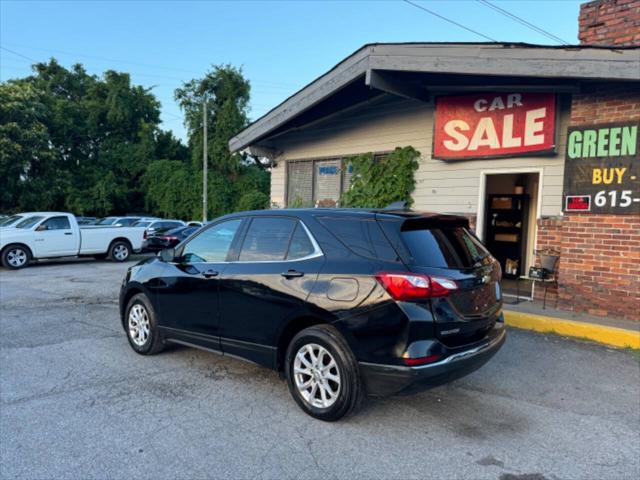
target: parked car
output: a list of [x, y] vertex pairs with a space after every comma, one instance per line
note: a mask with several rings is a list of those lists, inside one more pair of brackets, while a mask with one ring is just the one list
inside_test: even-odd
[[97, 220], [97, 218], [96, 217], [76, 216], [76, 219], [79, 225], [92, 225], [96, 224]]
[[12, 228], [3, 230], [0, 236], [0, 256], [3, 266], [10, 269], [19, 269], [27, 266], [32, 259], [39, 259], [78, 256], [91, 256], [105, 259], [108, 255], [113, 261], [126, 261], [132, 252], [141, 250], [143, 233], [141, 229], [128, 227], [97, 227], [93, 226], [80, 228], [73, 214], [60, 212], [32, 212]]
[[158, 233], [162, 233], [175, 228], [186, 226], [184, 221], [178, 220], [155, 219], [148, 219], [137, 222], [132, 226], [139, 227], [145, 227], [144, 240]]
[[151, 221], [156, 219], [135, 216], [131, 216], [117, 217], [111, 216], [113, 217], [106, 217], [102, 218], [95, 223], [95, 225], [102, 226], [133, 226], [135, 223], [146, 220]]
[[128, 269], [120, 294], [121, 321], [132, 349], [143, 356], [157, 353], [169, 342], [220, 352], [282, 371], [295, 402], [310, 416], [333, 422], [355, 409], [365, 395], [386, 395], [416, 391], [456, 379], [479, 368], [495, 354], [505, 341], [499, 264], [468, 229], [468, 220], [462, 217], [418, 213], [402, 210], [287, 209], [275, 211], [244, 212], [218, 218], [174, 249], [169, 249]]
[[177, 246], [181, 242], [197, 231], [201, 227], [193, 226], [192, 227], [186, 226], [175, 228], [165, 232], [156, 234], [148, 237], [142, 244], [142, 252], [157, 252], [169, 248]]
[[26, 212], [28, 213], [23, 213], [12, 215], [2, 219], [0, 222], [0, 228], [9, 228], [13, 227], [21, 220], [26, 216], [30, 214], [30, 212]]

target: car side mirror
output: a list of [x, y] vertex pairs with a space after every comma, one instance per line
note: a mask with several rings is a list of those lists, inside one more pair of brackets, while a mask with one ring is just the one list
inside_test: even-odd
[[160, 256], [162, 260], [163, 261], [169, 263], [169, 262], [173, 262], [175, 259], [175, 249], [173, 248], [169, 248], [161, 251]]
[[48, 229], [47, 225], [43, 224], [41, 225], [39, 225], [36, 229], [36, 231], [44, 231], [48, 230]]

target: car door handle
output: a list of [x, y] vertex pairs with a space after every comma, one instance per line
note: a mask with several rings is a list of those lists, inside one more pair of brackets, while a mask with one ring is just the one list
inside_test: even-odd
[[71, 232], [65, 232], [65, 236], [66, 235], [70, 236], [74, 234]]
[[301, 277], [305, 275], [303, 274], [305, 273], [294, 270], [289, 270], [280, 274], [282, 276], [288, 279], [290, 278]]
[[208, 270], [204, 272], [202, 272], [202, 275], [206, 278], [213, 278], [219, 275], [219, 272], [217, 271], [212, 270]]

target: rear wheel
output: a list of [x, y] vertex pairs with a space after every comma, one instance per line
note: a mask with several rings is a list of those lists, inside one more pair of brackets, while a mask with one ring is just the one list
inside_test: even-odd
[[122, 262], [127, 260], [131, 254], [131, 247], [127, 242], [123, 241], [114, 241], [109, 250], [109, 257], [115, 261]]
[[28, 248], [21, 245], [11, 245], [3, 250], [2, 257], [2, 264], [5, 268], [12, 269], [18, 269], [26, 267], [31, 259], [31, 254]]
[[289, 389], [295, 401], [307, 414], [324, 421], [336, 421], [354, 411], [361, 403], [364, 393], [356, 359], [343, 337], [334, 327], [327, 325], [317, 325], [299, 332], [292, 340], [287, 350], [285, 365], [285, 372]]
[[158, 330], [155, 312], [148, 298], [143, 294], [137, 294], [130, 299], [125, 314], [125, 328], [130, 345], [136, 352], [142, 355], [151, 355], [160, 352], [164, 347], [161, 337]]

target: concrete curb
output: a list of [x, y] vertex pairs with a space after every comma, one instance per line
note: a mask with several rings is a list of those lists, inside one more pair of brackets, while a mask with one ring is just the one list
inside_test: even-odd
[[627, 348], [640, 349], [640, 332], [636, 331], [590, 323], [586, 323], [527, 313], [504, 310], [505, 323], [509, 326], [529, 330], [546, 333], [555, 333], [560, 335], [590, 340], [607, 345], [622, 348]]

